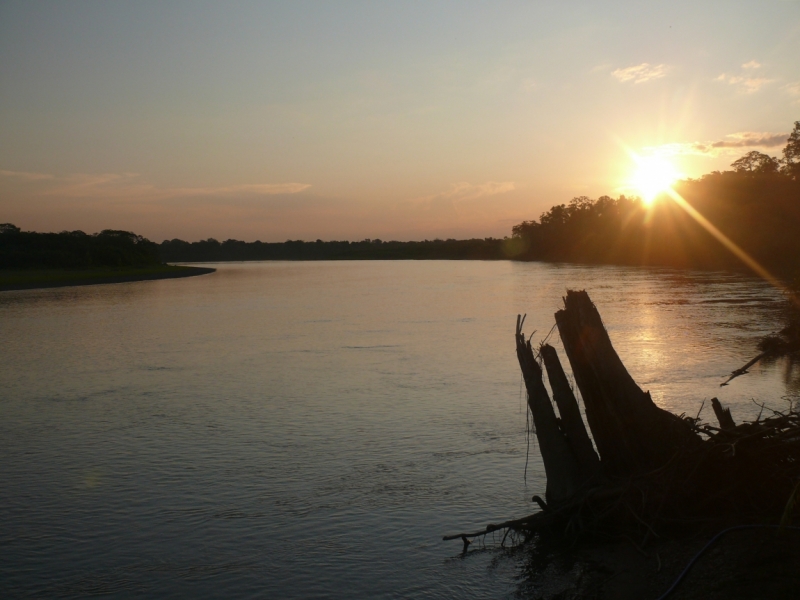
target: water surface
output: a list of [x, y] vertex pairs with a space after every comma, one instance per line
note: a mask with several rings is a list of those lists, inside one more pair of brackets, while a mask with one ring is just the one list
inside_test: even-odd
[[544, 492], [543, 470], [533, 443], [525, 482], [526, 420], [513, 336], [516, 313], [528, 313], [526, 329], [537, 341], [547, 335], [566, 288], [587, 289], [599, 308], [617, 349], [636, 380], [666, 409], [696, 415], [702, 401], [717, 395], [739, 420], [759, 413], [754, 398], [781, 408], [787, 391], [780, 368], [761, 367], [724, 389], [717, 384], [754, 354], [755, 339], [780, 327], [779, 294], [762, 282], [736, 275], [625, 268], [463, 261], [219, 263], [216, 274], [189, 279], [0, 293], [0, 453], [0, 594], [4, 597], [110, 597], [287, 598], [505, 598], [514, 592], [519, 558], [488, 550], [460, 557], [460, 542], [442, 542], [440, 536], [531, 513], [530, 495]]

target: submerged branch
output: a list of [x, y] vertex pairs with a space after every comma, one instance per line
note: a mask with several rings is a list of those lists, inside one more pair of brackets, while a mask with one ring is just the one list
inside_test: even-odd
[[731, 372], [730, 377], [724, 382], [720, 384], [720, 387], [727, 386], [729, 382], [738, 377], [748, 373], [750, 368], [762, 359], [769, 356], [770, 352], [764, 351], [744, 365], [744, 366]]

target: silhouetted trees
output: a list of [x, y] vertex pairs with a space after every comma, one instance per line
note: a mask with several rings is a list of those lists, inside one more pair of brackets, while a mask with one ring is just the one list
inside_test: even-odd
[[787, 141], [787, 144], [783, 151], [783, 162], [782, 169], [785, 174], [795, 179], [800, 178], [800, 121], [794, 122], [794, 128]]
[[731, 165], [736, 173], [747, 173], [752, 174], [756, 173], [763, 174], [768, 174], [777, 173], [780, 169], [781, 165], [781, 161], [774, 157], [755, 151], [751, 151], [732, 163]]
[[[541, 215], [538, 221], [525, 221], [512, 228], [513, 237], [521, 248], [520, 258], [531, 260], [553, 260], [595, 263], [634, 264], [705, 268], [741, 268], [743, 264], [704, 227], [677, 204], [665, 196], [649, 208], [638, 198], [604, 196], [595, 200], [584, 197], [575, 198], [568, 204], [557, 205]], [[674, 188], [683, 198], [726, 236], [763, 265], [774, 270], [786, 272], [800, 270], [800, 122], [796, 122], [780, 160], [756, 151], [750, 152], [732, 163], [733, 171], [714, 172], [697, 179], [688, 179], [677, 183]]]
[[282, 243], [247, 242], [230, 239], [223, 242], [212, 239], [190, 243], [179, 239], [165, 240], [159, 248], [163, 260], [169, 262], [200, 262], [266, 260], [383, 260], [408, 259], [498, 259], [507, 257], [506, 241], [500, 239], [485, 238], [462, 240], [432, 240], [405, 242], [368, 239], [356, 242], [342, 241], [317, 241], [288, 240]]
[[557, 205], [541, 215], [539, 221], [526, 221], [512, 227], [512, 235], [521, 242], [520, 259], [598, 262], [619, 262], [627, 252], [626, 245], [641, 225], [645, 216], [641, 201], [637, 198], [603, 196], [596, 200], [582, 196], [573, 199], [568, 205]]
[[0, 224], [0, 268], [83, 268], [106, 267], [133, 267], [157, 265], [161, 263], [157, 245], [143, 237], [127, 231], [107, 230], [91, 235], [78, 231], [55, 233], [24, 232], [12, 224]]
[[780, 172], [789, 177], [795, 179], [800, 176], [800, 121], [796, 121], [792, 131], [783, 150], [783, 159], [779, 159], [757, 151], [752, 151], [746, 154], [731, 165], [736, 173], [765, 174], [772, 174]]

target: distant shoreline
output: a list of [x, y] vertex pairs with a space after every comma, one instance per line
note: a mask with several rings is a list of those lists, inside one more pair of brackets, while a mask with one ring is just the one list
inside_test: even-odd
[[25, 290], [118, 283], [191, 277], [213, 273], [217, 269], [201, 267], [162, 265], [156, 267], [112, 269], [108, 268], [68, 270], [46, 269], [4, 270], [0, 271], [0, 292], [5, 291]]

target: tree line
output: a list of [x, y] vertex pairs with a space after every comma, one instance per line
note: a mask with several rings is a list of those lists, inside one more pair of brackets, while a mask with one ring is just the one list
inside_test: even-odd
[[78, 269], [102, 267], [135, 267], [156, 265], [171, 262], [200, 262], [274, 260], [394, 260], [401, 259], [424, 260], [491, 260], [509, 257], [508, 239], [491, 238], [432, 240], [404, 242], [369, 239], [355, 242], [345, 241], [315, 241], [289, 240], [279, 243], [251, 242], [229, 239], [221, 242], [212, 238], [195, 242], [187, 242], [179, 239], [165, 240], [160, 245], [130, 231], [106, 230], [90, 235], [80, 231], [65, 231], [58, 233], [43, 233], [24, 231], [12, 224], [0, 224], [0, 269]]
[[248, 242], [231, 239], [221, 242], [211, 239], [191, 243], [177, 239], [162, 242], [159, 247], [162, 260], [169, 262], [200, 262], [266, 260], [337, 260], [456, 259], [499, 259], [506, 258], [504, 240], [493, 238], [459, 240], [453, 239], [403, 242], [397, 241], [383, 241], [379, 239], [367, 239], [355, 242], [345, 241], [317, 241], [288, 240], [282, 243]]
[[90, 235], [80, 231], [66, 231], [58, 233], [43, 233], [24, 231], [12, 224], [0, 224], [0, 268], [11, 269], [77, 269], [106, 267], [142, 267], [162, 264], [162, 260], [159, 252], [158, 245], [139, 235], [126, 231], [106, 230]]

